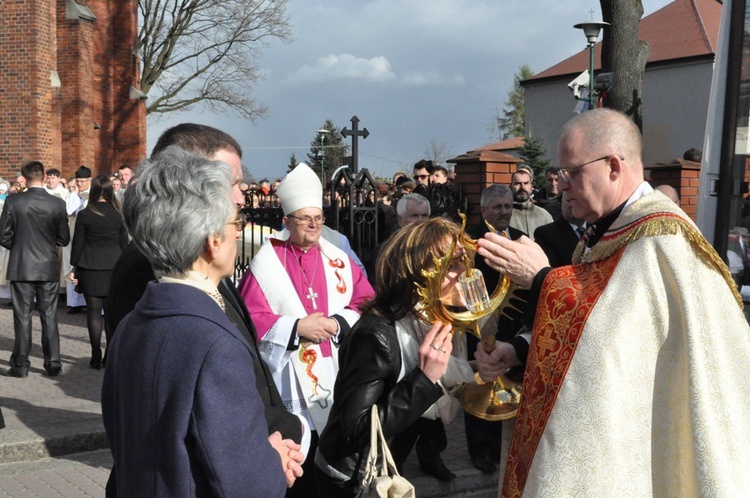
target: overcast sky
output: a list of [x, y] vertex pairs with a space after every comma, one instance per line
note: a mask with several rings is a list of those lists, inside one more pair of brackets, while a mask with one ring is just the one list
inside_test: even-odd
[[[373, 175], [389, 177], [398, 170], [411, 170], [411, 165], [423, 157], [431, 140], [446, 146], [452, 157], [494, 141], [488, 128], [497, 109], [502, 109], [517, 69], [525, 63], [538, 73], [585, 48], [583, 32], [572, 27], [579, 22], [601, 17], [599, 1], [568, 0], [289, 0], [287, 7], [294, 40], [287, 44], [276, 42], [265, 51], [260, 64], [266, 77], [254, 90], [254, 97], [269, 108], [269, 116], [254, 124], [234, 115], [216, 115], [198, 109], [148, 121], [149, 151], [164, 128], [187, 120], [215, 126], [232, 134], [243, 148], [245, 164], [257, 179], [283, 177], [292, 152], [301, 160], [306, 158], [310, 142], [326, 119], [331, 119], [337, 127], [350, 127], [349, 121], [355, 114], [371, 136], [359, 141], [360, 167], [368, 167]], [[672, 2], [668, 0], [643, 0], [645, 16]]]

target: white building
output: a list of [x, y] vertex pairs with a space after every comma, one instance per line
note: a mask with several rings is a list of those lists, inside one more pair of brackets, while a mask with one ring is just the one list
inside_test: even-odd
[[[691, 147], [702, 148], [704, 138], [714, 58], [716, 52], [722, 4], [719, 0], [677, 0], [641, 20], [639, 28], [639, 39], [649, 42], [650, 52], [643, 83], [643, 112], [644, 164], [648, 165], [680, 157]], [[589, 66], [589, 52], [587, 48], [579, 53], [545, 70], [521, 83], [525, 91], [525, 112], [526, 132], [543, 140], [552, 164], [556, 164], [556, 145], [561, 126], [572, 117], [577, 102], [567, 85]], [[599, 73], [601, 42], [596, 45], [595, 74]], [[585, 39], [581, 31], [581, 45], [585, 47]]]

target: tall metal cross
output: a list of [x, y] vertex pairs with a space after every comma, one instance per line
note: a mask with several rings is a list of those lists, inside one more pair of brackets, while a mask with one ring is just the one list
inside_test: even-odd
[[351, 168], [354, 175], [358, 174], [358, 137], [362, 136], [364, 140], [369, 136], [369, 132], [365, 127], [361, 130], [358, 129], [359, 120], [356, 115], [351, 118], [350, 122], [352, 123], [352, 129], [343, 128], [340, 132], [343, 137], [352, 136], [352, 155]]

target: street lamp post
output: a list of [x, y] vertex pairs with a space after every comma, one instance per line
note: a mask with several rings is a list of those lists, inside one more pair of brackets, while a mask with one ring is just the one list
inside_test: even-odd
[[321, 184], [325, 190], [325, 153], [324, 149], [325, 135], [330, 132], [325, 129], [318, 129], [317, 132], [319, 136], [320, 144], [320, 150], [321, 172]]
[[606, 22], [592, 20], [587, 22], [581, 23], [574, 25], [574, 28], [581, 29], [583, 30], [586, 37], [590, 54], [589, 73], [589, 87], [588, 92], [589, 110], [594, 109], [596, 102], [596, 97], [594, 94], [594, 69], [595, 47], [601, 29], [605, 26], [609, 26], [610, 24]]

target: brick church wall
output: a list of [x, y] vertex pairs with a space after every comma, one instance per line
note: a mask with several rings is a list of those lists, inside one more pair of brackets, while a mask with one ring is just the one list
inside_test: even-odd
[[[0, 45], [4, 52], [0, 60], [0, 176], [10, 180], [19, 174], [22, 163], [32, 157], [48, 162], [53, 161], [54, 117], [52, 113], [55, 96], [50, 87], [50, 74], [56, 63], [54, 34], [53, 29], [55, 13], [46, 0], [4, 0], [0, 17]], [[4, 47], [15, 47], [11, 51]]]
[[[122, 163], [137, 164], [146, 152], [145, 107], [143, 101], [129, 99], [130, 86], [139, 87], [138, 64], [134, 51], [137, 34], [137, 0], [78, 0], [77, 5], [86, 6], [97, 16], [93, 22], [81, 19], [67, 19], [66, 0], [3, 0], [0, 24], [0, 177], [14, 179], [24, 162], [34, 159], [41, 160], [46, 166], [59, 168], [65, 176], [70, 176], [83, 163], [96, 172], [111, 173]], [[59, 75], [60, 86], [52, 84], [53, 70]]]
[[97, 17], [95, 37], [99, 40], [106, 40], [106, 43], [96, 43], [94, 59], [100, 63], [95, 66], [93, 83], [95, 93], [98, 97], [96, 115], [101, 128], [98, 132], [102, 138], [97, 142], [96, 158], [98, 164], [111, 165], [112, 172], [122, 164], [128, 164], [134, 168], [146, 154], [146, 118], [144, 101], [130, 98], [130, 87], [140, 88], [139, 62], [135, 54], [138, 40], [137, 1], [88, 0], [88, 5]]

